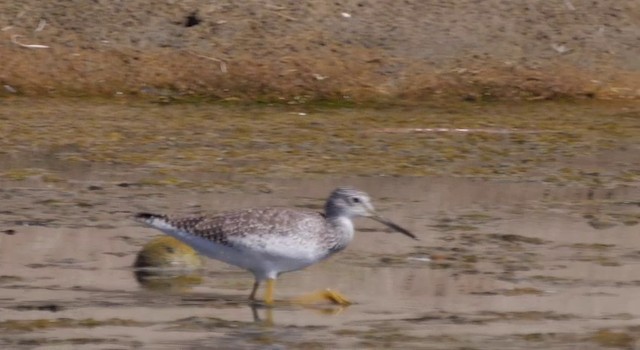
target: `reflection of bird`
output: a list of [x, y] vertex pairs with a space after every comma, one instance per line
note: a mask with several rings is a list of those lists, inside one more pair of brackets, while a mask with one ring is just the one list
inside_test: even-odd
[[[167, 234], [177, 238], [188, 244], [206, 256], [246, 269], [254, 274], [255, 280], [249, 299], [255, 300], [256, 292], [261, 282], [265, 281], [267, 285], [264, 300], [266, 304], [273, 304], [274, 281], [280, 273], [299, 270], [318, 262], [345, 248], [354, 236], [353, 217], [368, 217], [384, 224], [412, 238], [417, 239], [412, 233], [377, 214], [366, 193], [350, 188], [338, 188], [332, 192], [325, 205], [325, 213], [312, 212], [298, 209], [278, 208], [245, 209], [226, 212], [216, 216], [199, 216], [177, 217], [145, 213], [136, 214], [136, 219]], [[325, 297], [337, 302], [349, 303], [337, 293], [328, 291], [331, 295]]]

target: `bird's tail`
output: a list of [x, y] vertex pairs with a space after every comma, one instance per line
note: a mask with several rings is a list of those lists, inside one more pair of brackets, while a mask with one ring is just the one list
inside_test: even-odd
[[136, 221], [149, 224], [156, 219], [159, 219], [165, 221], [168, 219], [166, 215], [156, 214], [144, 212], [140, 212], [140, 213], [135, 214], [134, 218]]

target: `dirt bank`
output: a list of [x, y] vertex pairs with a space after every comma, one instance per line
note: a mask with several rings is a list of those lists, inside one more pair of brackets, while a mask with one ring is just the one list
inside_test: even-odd
[[276, 100], [344, 99], [357, 101], [378, 100], [420, 100], [443, 96], [472, 100], [501, 99], [541, 99], [562, 97], [613, 98], [639, 98], [640, 94], [640, 6], [637, 1], [547, 1], [473, 0], [428, 2], [417, 0], [386, 2], [367, 0], [349, 0], [337, 2], [257, 1], [200, 1], [194, 0], [151, 2], [139, 0], [120, 2], [101, 0], [91, 2], [47, 1], [0, 2], [0, 94], [51, 95], [96, 95], [133, 94], [169, 97], [192, 95], [225, 99]]

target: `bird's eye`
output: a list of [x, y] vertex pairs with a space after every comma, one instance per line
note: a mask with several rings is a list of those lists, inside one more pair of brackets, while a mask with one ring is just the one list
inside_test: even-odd
[[359, 203], [361, 202], [360, 198], [356, 197], [352, 197], [352, 202], [355, 203]]

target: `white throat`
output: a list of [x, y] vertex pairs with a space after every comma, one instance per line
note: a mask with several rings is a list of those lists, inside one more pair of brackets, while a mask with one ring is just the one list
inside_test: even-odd
[[331, 220], [333, 225], [338, 228], [341, 234], [341, 243], [345, 246], [353, 240], [354, 234], [354, 225], [352, 219], [346, 216], [341, 216]]

